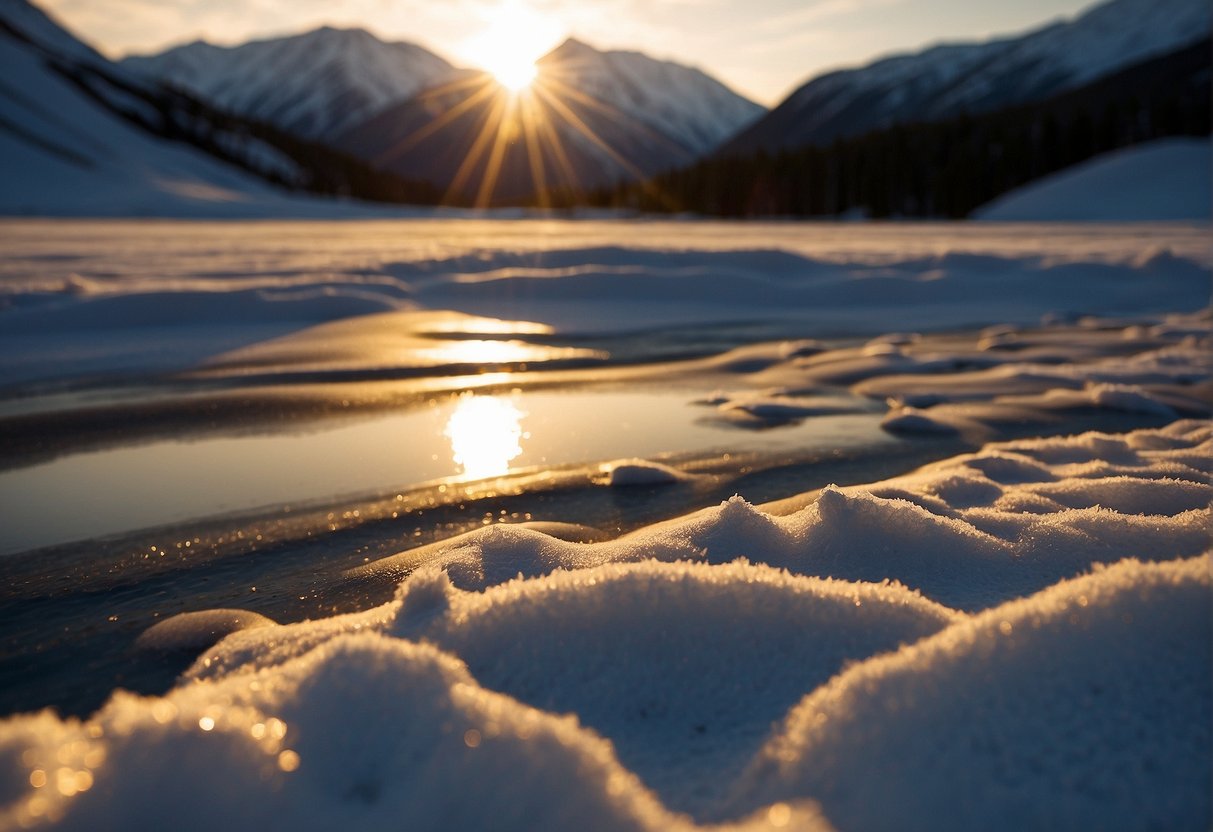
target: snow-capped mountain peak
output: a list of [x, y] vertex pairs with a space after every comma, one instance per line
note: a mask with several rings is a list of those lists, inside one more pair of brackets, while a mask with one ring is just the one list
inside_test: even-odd
[[706, 152], [765, 112], [765, 108], [741, 96], [700, 70], [669, 61], [659, 60], [635, 51], [600, 51], [575, 38], [570, 38], [537, 62], [541, 75], [584, 94], [634, 120], [674, 138], [696, 155]]
[[307, 138], [327, 139], [451, 75], [455, 70], [443, 59], [420, 46], [404, 42], [386, 43], [364, 29], [325, 26], [299, 35], [254, 41], [235, 47], [221, 47], [199, 40], [152, 56], [127, 58], [122, 64], [145, 75], [178, 85], [225, 109], [276, 125]]

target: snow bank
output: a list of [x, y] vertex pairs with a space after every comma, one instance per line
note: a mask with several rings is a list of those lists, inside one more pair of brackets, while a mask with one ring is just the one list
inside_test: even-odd
[[978, 209], [975, 214], [977, 219], [1000, 221], [1139, 221], [1208, 220], [1213, 214], [1213, 147], [1206, 138], [1161, 140], [1101, 155], [1013, 191]]
[[634, 532], [616, 541], [590, 544], [569, 543], [528, 529], [496, 525], [360, 567], [350, 577], [397, 581], [423, 566], [442, 566], [457, 587], [476, 590], [521, 576], [538, 577], [554, 571], [649, 559], [724, 563], [743, 557], [802, 574], [862, 581], [897, 580], [950, 607], [976, 611], [1038, 590], [1089, 569], [1093, 564], [1133, 557], [1168, 559], [1194, 556], [1207, 548], [1213, 496], [1205, 461], [1213, 452], [1208, 423], [1187, 420], [1159, 430], [1117, 435], [1091, 433], [1069, 438], [1001, 443], [927, 467], [907, 476], [860, 487], [827, 488], [806, 508], [785, 518], [770, 515], [736, 497], [718, 507]]
[[[21, 786], [7, 786], [0, 822], [12, 828], [52, 820], [59, 829], [326, 830], [346, 826], [362, 829], [398, 829], [405, 818], [412, 829], [569, 829], [591, 818], [598, 829], [683, 829], [691, 824], [667, 812], [614, 758], [610, 744], [580, 728], [575, 719], [541, 713], [479, 686], [456, 659], [427, 646], [366, 634], [339, 638], [266, 673], [251, 673], [183, 687], [158, 700], [118, 694], [87, 723], [60, 722], [47, 713], [9, 720], [0, 739], [1, 764]], [[807, 828], [825, 828], [806, 807], [796, 820]]]
[[901, 651], [856, 665], [802, 700], [734, 790], [734, 809], [793, 795], [813, 794], [830, 820], [843, 829], [903, 829], [929, 817], [931, 828], [944, 830], [1056, 828], [1197, 829], [1206, 827], [1213, 807], [1208, 786], [1213, 773], [1213, 669], [1208, 626], [1213, 613], [1208, 557], [1151, 566], [1130, 560], [986, 612]]

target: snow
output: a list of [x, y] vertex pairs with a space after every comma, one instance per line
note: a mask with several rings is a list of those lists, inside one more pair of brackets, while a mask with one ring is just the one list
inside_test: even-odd
[[1213, 213], [1213, 145], [1207, 138], [1160, 140], [1102, 155], [1006, 194], [975, 212], [978, 219], [998, 221], [1130, 221], [1209, 220]]
[[[292, 198], [249, 173], [226, 164], [197, 149], [155, 137], [98, 103], [53, 69], [44, 50], [8, 33], [0, 33], [0, 77], [4, 78], [6, 94], [0, 97], [0, 119], [10, 127], [0, 130], [0, 157], [5, 158], [5, 186], [0, 192], [0, 215], [165, 217], [350, 216], [373, 214], [371, 210], [320, 199]], [[0, 17], [58, 58], [98, 67], [119, 77], [126, 75], [23, 0], [7, 0], [0, 8]], [[269, 146], [233, 135], [225, 140], [240, 144], [242, 155], [273, 170], [289, 173], [297, 168]], [[120, 109], [135, 110], [130, 94], [104, 84], [98, 91]]]
[[[192, 370], [208, 364], [211, 374], [254, 366], [265, 372], [304, 361], [311, 370], [352, 370], [361, 354], [373, 369], [435, 365], [415, 348], [442, 309], [481, 317], [532, 322], [516, 332], [608, 336], [643, 330], [763, 321], [771, 332], [799, 337], [861, 337], [901, 331], [901, 338], [821, 353], [821, 344], [798, 341], [725, 353], [714, 364], [721, 372], [753, 374], [772, 368], [761, 388], [731, 392], [719, 411], [723, 418], [777, 422], [854, 409], [854, 403], [804, 392], [821, 385], [855, 385], [878, 375], [904, 378], [856, 388], [864, 396], [945, 395], [950, 399], [1084, 386], [1056, 365], [1094, 353], [1110, 361], [1137, 343], [1177, 347], [1190, 333], [1141, 333], [1134, 339], [1087, 329], [1075, 335], [992, 335], [963, 349], [928, 349], [906, 332], [1040, 321], [1044, 315], [1140, 315], [1201, 309], [1209, 300], [1207, 232], [1201, 226], [1010, 226], [1002, 224], [838, 226], [664, 222], [504, 220], [460, 218], [349, 223], [77, 223], [0, 223], [0, 384], [8, 386]], [[1143, 356], [1134, 366], [1102, 365], [1093, 381], [1140, 386], [1166, 377], [1179, 384], [1191, 353], [1181, 350], [1176, 367], [1164, 353]], [[154, 352], [139, 347], [150, 338], [159, 345]], [[323, 367], [307, 356], [330, 355]], [[1194, 381], [1207, 368], [1188, 367]], [[295, 341], [269, 342], [294, 332]], [[1177, 319], [1166, 326], [1194, 326]]]
[[1023, 33], [977, 42], [939, 44], [915, 53], [894, 55], [860, 67], [838, 70], [808, 80], [774, 110], [772, 119], [759, 121], [752, 132], [739, 136], [735, 149], [750, 151], [761, 145], [772, 152], [786, 146], [828, 143], [839, 137], [853, 135], [897, 123], [935, 120], [1041, 100], [1203, 40], [1212, 22], [1209, 4], [1203, 0], [1112, 0], [1094, 5], [1075, 16]]
[[937, 829], [1112, 828], [1202, 828], [1210, 816], [1211, 668], [1208, 624], [1211, 613], [1209, 559], [1205, 556], [1173, 564], [1149, 565], [1130, 560], [984, 613], [893, 654], [853, 666], [801, 701], [734, 789], [735, 807], [811, 793], [838, 828], [902, 829], [907, 818], [928, 818]]
[[136, 644], [139, 649], [165, 652], [180, 651], [200, 651], [208, 648], [229, 634], [241, 630], [276, 625], [274, 621], [262, 615], [243, 610], [227, 609], [214, 609], [175, 615], [151, 627], [142, 634]]
[[630, 51], [600, 51], [571, 38], [537, 62], [542, 73], [558, 82], [592, 98], [618, 113], [675, 139], [695, 155], [705, 154], [764, 114], [765, 108], [741, 96], [700, 70]]
[[173, 83], [228, 111], [255, 118], [308, 138], [332, 139], [393, 104], [407, 99], [421, 90], [449, 79], [456, 70], [443, 59], [416, 44], [383, 42], [365, 30], [324, 27], [298, 35], [254, 41], [234, 47], [221, 47], [199, 40], [155, 55], [125, 58], [120, 65], [146, 77]]
[[689, 476], [674, 467], [643, 459], [628, 459], [603, 463], [600, 467], [604, 484], [615, 487], [666, 485], [686, 480]]
[[328, 619], [237, 629], [198, 658], [176, 688], [159, 697], [119, 693], [86, 720], [63, 720], [49, 712], [11, 717], [0, 723], [5, 825], [75, 828], [395, 828], [404, 816], [418, 827], [566, 828], [591, 818], [599, 829], [674, 829], [724, 821], [745, 828], [903, 828], [909, 818], [946, 829], [1039, 827], [1196, 828], [1208, 818], [1213, 660], [1210, 655], [1209, 486], [1206, 470], [1213, 433], [1208, 421], [1180, 421], [1159, 429], [998, 443], [889, 481], [823, 492], [797, 512], [780, 517], [738, 499], [604, 543], [567, 543], [533, 529], [493, 526], [428, 550], [385, 605]]

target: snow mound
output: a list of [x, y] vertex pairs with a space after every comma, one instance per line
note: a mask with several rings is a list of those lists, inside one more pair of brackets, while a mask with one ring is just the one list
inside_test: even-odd
[[1018, 189], [977, 210], [975, 218], [998, 221], [1143, 221], [1208, 220], [1213, 214], [1213, 151], [1208, 138], [1160, 140], [1103, 155]]
[[[365, 634], [337, 639], [266, 674], [246, 674], [182, 687], [163, 698], [145, 699], [120, 692], [88, 722], [61, 722], [48, 713], [8, 721], [0, 738], [0, 763], [6, 771], [24, 773], [22, 789], [6, 792], [0, 821], [11, 828], [51, 820], [61, 829], [265, 829], [326, 830], [335, 828], [398, 829], [404, 817], [412, 829], [485, 828], [516, 830], [573, 828], [589, 817], [601, 830], [681, 829], [691, 824], [665, 810], [615, 759], [609, 743], [580, 728], [575, 720], [538, 712], [478, 685], [459, 661], [428, 646]], [[824, 828], [810, 808], [799, 808], [798, 822], [809, 828]]]
[[628, 459], [605, 463], [601, 466], [602, 482], [613, 487], [646, 486], [671, 484], [687, 480], [689, 475], [673, 467], [643, 459]]
[[154, 625], [141, 634], [136, 643], [138, 648], [163, 652], [176, 651], [200, 651], [210, 647], [233, 632], [276, 625], [272, 619], [251, 611], [235, 609], [213, 609], [175, 615]]
[[906, 818], [929, 819], [935, 829], [1118, 828], [1204, 828], [1213, 809], [1208, 783], [1213, 774], [1209, 749], [1213, 740], [1213, 675], [1208, 628], [1211, 613], [1209, 559], [1204, 557], [1176, 563], [1149, 565], [1127, 561], [965, 620], [918, 644], [850, 668], [800, 703], [736, 788], [735, 807], [811, 793], [840, 829], [905, 829]]
[[401, 587], [402, 608], [393, 629], [397, 636], [433, 643], [463, 659], [480, 683], [546, 711], [576, 713], [583, 724], [612, 740], [621, 761], [674, 808], [701, 811], [753, 756], [770, 728], [803, 694], [831, 677], [844, 665], [933, 633], [958, 618], [956, 614], [897, 585], [852, 583], [805, 578], [742, 562], [720, 566], [645, 562], [554, 574], [541, 581], [516, 581], [479, 593], [460, 592], [436, 570], [417, 575]]

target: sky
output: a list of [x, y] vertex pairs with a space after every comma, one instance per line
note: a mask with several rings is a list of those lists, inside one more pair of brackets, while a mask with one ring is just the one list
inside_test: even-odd
[[571, 35], [599, 49], [633, 49], [701, 68], [744, 95], [771, 107], [804, 81], [827, 70], [864, 64], [875, 58], [944, 41], [981, 39], [1024, 31], [1088, 8], [1094, 0], [439, 0], [85, 0], [36, 0], [80, 36], [112, 57], [151, 52], [199, 38], [222, 44], [301, 32], [323, 24], [363, 27], [386, 39], [411, 41], [426, 47], [458, 66], [485, 67], [505, 49], [533, 60]]

